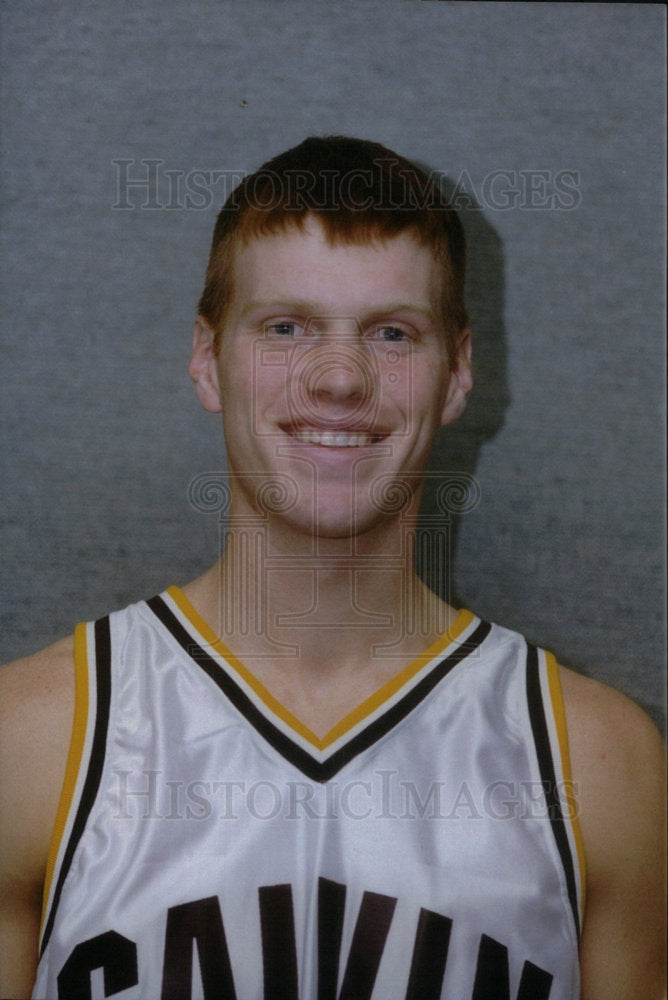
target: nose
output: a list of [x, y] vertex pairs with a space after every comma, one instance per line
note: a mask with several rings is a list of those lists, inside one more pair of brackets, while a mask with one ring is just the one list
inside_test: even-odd
[[338, 402], [357, 401], [369, 393], [371, 388], [372, 376], [368, 360], [357, 345], [340, 343], [334, 346], [330, 345], [318, 351], [312, 359], [306, 376], [308, 381], [307, 388], [310, 396], [315, 400]]
[[370, 348], [356, 335], [318, 338], [304, 353], [299, 364], [301, 371], [293, 373], [299, 377], [292, 382], [293, 390], [297, 390], [299, 399], [294, 402], [303, 419], [324, 420], [349, 424], [352, 420], [361, 425], [368, 416], [367, 412], [373, 404], [378, 380]]

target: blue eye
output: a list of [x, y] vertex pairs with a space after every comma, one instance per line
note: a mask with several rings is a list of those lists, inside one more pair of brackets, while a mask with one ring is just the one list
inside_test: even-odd
[[287, 321], [271, 324], [266, 327], [266, 332], [269, 336], [284, 337], [291, 337], [296, 336], [303, 332], [302, 328], [297, 323]]
[[406, 335], [405, 331], [398, 327], [394, 326], [382, 326], [377, 328], [376, 333], [378, 338], [386, 342], [396, 342], [406, 340]]

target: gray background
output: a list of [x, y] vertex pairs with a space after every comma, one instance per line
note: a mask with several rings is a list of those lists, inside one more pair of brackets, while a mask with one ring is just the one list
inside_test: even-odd
[[[431, 471], [453, 468], [475, 473], [482, 493], [480, 504], [456, 523], [455, 596], [480, 614], [522, 630], [583, 671], [629, 692], [659, 720], [663, 704], [664, 606], [663, 229], [665, 12], [661, 6], [637, 4], [430, 3], [382, 0], [121, 4], [28, 2], [2, 4], [3, 310], [3, 659], [27, 653], [69, 631], [72, 624], [194, 577], [217, 557], [218, 521], [188, 504], [188, 483], [201, 471], [221, 468], [223, 455], [218, 421], [198, 410], [186, 373], [191, 327], [216, 210], [226, 194], [225, 183], [202, 184], [190, 207], [176, 184], [196, 170], [244, 171], [312, 133], [342, 132], [374, 138], [446, 175], [459, 196], [472, 245], [470, 301], [476, 345], [478, 385], [462, 424], [442, 435]], [[131, 160], [128, 177], [147, 175], [142, 160], [159, 160], [157, 189], [128, 188], [119, 203], [119, 159]], [[578, 195], [558, 208], [554, 184], [569, 170]], [[537, 195], [526, 188], [535, 171], [547, 172]]]

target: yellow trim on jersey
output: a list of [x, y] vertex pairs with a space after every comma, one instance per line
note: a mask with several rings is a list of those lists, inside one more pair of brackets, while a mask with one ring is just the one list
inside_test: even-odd
[[73, 800], [83, 754], [88, 720], [89, 688], [86, 623], [76, 626], [74, 637], [75, 694], [74, 715], [66, 768], [48, 854], [44, 888], [40, 935], [43, 931], [57, 859]]
[[547, 675], [554, 720], [558, 737], [562, 769], [565, 785], [565, 794], [567, 806], [567, 815], [571, 823], [578, 857], [581, 894], [581, 921], [584, 914], [586, 889], [586, 873], [584, 849], [578, 814], [578, 804], [574, 794], [574, 785], [572, 777], [566, 716], [558, 664], [553, 654], [546, 652]]
[[473, 620], [474, 616], [470, 611], [462, 610], [449, 630], [441, 636], [423, 653], [417, 656], [410, 664], [382, 686], [347, 715], [328, 732], [323, 743], [323, 747], [335, 741], [390, 699], [419, 671], [457, 639]]
[[448, 632], [441, 636], [423, 653], [419, 655], [404, 669], [344, 717], [322, 738], [318, 737], [272, 695], [268, 690], [226, 646], [194, 608], [180, 589], [172, 585], [167, 592], [183, 613], [202, 636], [208, 645], [227, 661], [272, 712], [304, 739], [319, 750], [324, 750], [369, 716], [401, 689], [416, 673], [457, 639], [473, 620], [474, 616], [468, 611], [462, 610]]

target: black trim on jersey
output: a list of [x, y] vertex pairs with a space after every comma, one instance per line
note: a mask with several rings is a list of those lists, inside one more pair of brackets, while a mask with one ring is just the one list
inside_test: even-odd
[[51, 934], [60, 897], [76, 848], [84, 831], [88, 817], [96, 798], [104, 765], [111, 697], [111, 642], [109, 616], [94, 622], [95, 644], [96, 698], [94, 733], [85, 781], [67, 846], [59, 872], [47, 921], [45, 925], [40, 955], [44, 952]]
[[537, 647], [527, 643], [526, 675], [527, 696], [530, 719], [538, 758], [539, 768], [551, 826], [563, 865], [569, 899], [573, 914], [577, 934], [579, 939], [580, 929], [575, 870], [558, 791], [555, 771], [540, 684]]
[[194, 639], [168, 607], [159, 595], [145, 602], [185, 651], [217, 685], [233, 704], [272, 747], [310, 779], [322, 783], [333, 777], [351, 760], [379, 740], [413, 710], [458, 663], [480, 646], [491, 630], [491, 624], [482, 621], [469, 638], [448, 655], [444, 656], [422, 680], [399, 701], [326, 760], [321, 763], [296, 744], [266, 717], [219, 664]]

